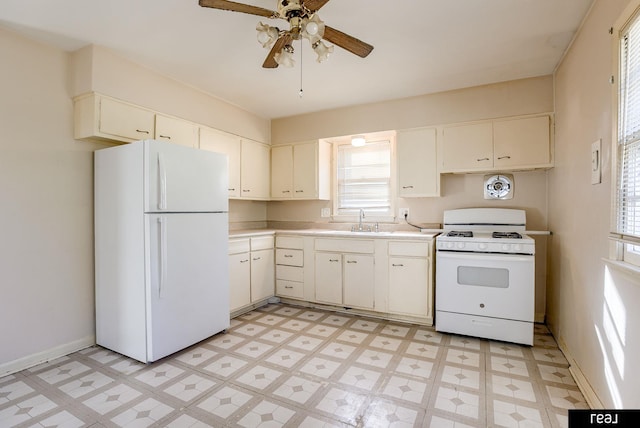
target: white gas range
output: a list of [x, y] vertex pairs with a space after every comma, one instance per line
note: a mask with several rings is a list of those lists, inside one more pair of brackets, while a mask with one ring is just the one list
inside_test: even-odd
[[532, 345], [535, 298], [535, 241], [525, 234], [526, 216], [524, 210], [491, 208], [471, 208], [445, 211], [443, 225], [444, 233], [436, 238], [436, 330], [479, 337]]

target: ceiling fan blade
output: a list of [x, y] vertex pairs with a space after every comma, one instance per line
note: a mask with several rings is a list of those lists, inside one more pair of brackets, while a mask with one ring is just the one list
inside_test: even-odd
[[285, 33], [277, 39], [268, 55], [267, 56], [263, 64], [263, 68], [277, 68], [278, 64], [275, 59], [276, 53], [280, 52], [284, 46], [291, 43], [293, 39], [290, 33]]
[[313, 12], [317, 11], [325, 5], [330, 0], [303, 0], [303, 2], [302, 2], [306, 8]]
[[271, 18], [277, 16], [277, 13], [273, 11], [259, 7], [225, 0], [199, 0], [199, 5], [203, 7], [232, 11], [245, 13], [255, 15]]
[[325, 28], [323, 38], [324, 39], [338, 46], [363, 58], [369, 55], [369, 53], [373, 50], [373, 46], [347, 34], [326, 25]]

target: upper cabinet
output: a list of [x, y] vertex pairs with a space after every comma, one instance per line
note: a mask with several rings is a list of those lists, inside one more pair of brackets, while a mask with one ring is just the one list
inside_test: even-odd
[[270, 200], [270, 147], [271, 146], [247, 139], [241, 139], [241, 164], [240, 168], [241, 180], [241, 190], [240, 197], [248, 199]]
[[550, 118], [547, 114], [542, 116], [496, 120], [478, 123], [449, 126], [443, 127], [442, 154], [442, 165], [441, 172], [465, 172], [522, 169], [549, 168], [553, 166], [552, 151], [552, 141], [550, 137]]
[[189, 147], [198, 148], [198, 126], [193, 123], [171, 117], [158, 114], [155, 115], [155, 139], [163, 141], [171, 142]]
[[94, 139], [105, 141], [129, 143], [143, 139], [154, 139], [163, 140], [191, 147], [198, 147], [198, 126], [188, 121], [160, 114], [148, 109], [95, 93], [91, 93], [74, 99], [74, 138], [79, 139]]
[[403, 130], [397, 132], [397, 143], [396, 147], [397, 159], [398, 187], [398, 196], [403, 198], [440, 196], [440, 175], [438, 170], [437, 157], [436, 128], [423, 128], [421, 129]]
[[303, 143], [275, 146], [271, 150], [271, 198], [275, 200], [298, 199], [302, 200], [306, 199], [330, 200], [330, 173], [331, 147], [330, 143], [322, 141], [312, 141]]
[[237, 136], [219, 131], [210, 128], [200, 127], [200, 148], [206, 150], [226, 154], [228, 157], [228, 169], [229, 175], [228, 192], [229, 198], [240, 198], [240, 173], [241, 163], [240, 159], [241, 155], [240, 138]]

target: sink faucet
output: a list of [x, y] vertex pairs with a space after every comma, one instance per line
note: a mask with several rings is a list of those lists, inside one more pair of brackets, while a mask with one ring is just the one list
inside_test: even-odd
[[358, 230], [361, 231], [363, 230], [363, 220], [365, 216], [364, 211], [365, 210], [361, 209], [359, 211], [359, 219]]

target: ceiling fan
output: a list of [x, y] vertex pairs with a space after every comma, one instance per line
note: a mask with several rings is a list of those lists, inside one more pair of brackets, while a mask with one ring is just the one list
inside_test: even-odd
[[372, 46], [358, 39], [326, 25], [320, 19], [317, 13], [329, 0], [277, 0], [277, 12], [256, 6], [225, 0], [199, 0], [199, 5], [204, 7], [239, 12], [260, 16], [272, 19], [285, 19], [289, 25], [289, 30], [281, 30], [277, 27], [273, 27], [260, 22], [256, 28], [258, 32], [258, 41], [266, 48], [272, 47], [263, 64], [263, 68], [276, 68], [281, 65], [290, 67], [294, 65], [292, 41], [307, 38], [318, 56], [317, 61], [323, 62], [333, 50], [333, 46], [327, 46], [321, 40], [325, 40], [338, 46], [363, 58], [367, 56], [373, 50]]

